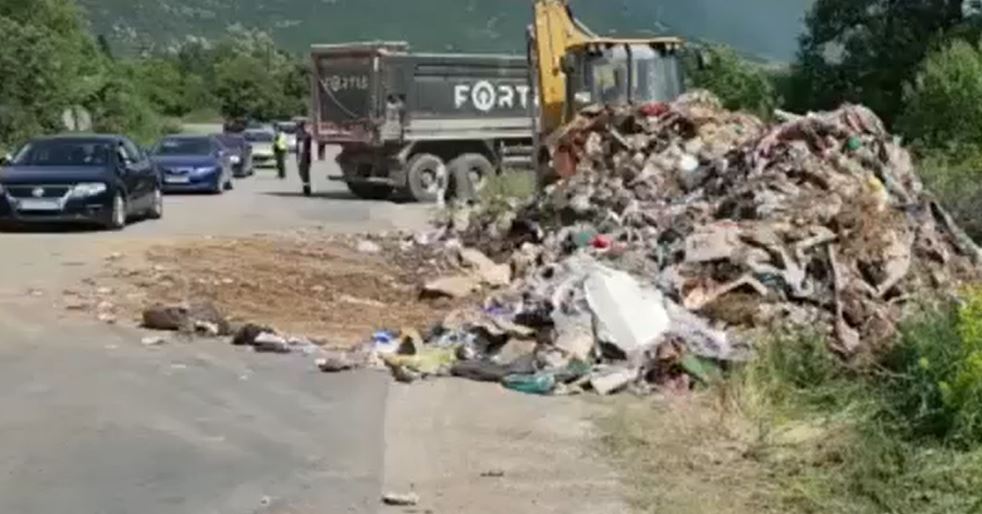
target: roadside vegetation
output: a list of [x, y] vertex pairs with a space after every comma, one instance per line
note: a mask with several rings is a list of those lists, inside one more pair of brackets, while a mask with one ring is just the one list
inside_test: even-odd
[[265, 120], [305, 113], [306, 69], [301, 60], [278, 49], [267, 34], [233, 26], [222, 39], [212, 42], [194, 39], [171, 49], [130, 56], [117, 56], [104, 38], [90, 34], [74, 0], [10, 0], [0, 3], [0, 120], [0, 147], [10, 149], [34, 135], [65, 130], [61, 115], [68, 107], [79, 106], [90, 112], [93, 131], [122, 132], [146, 143], [165, 132], [177, 130], [183, 118], [219, 120], [221, 116], [247, 116]]
[[604, 423], [604, 449], [612, 452], [628, 478], [632, 503], [640, 512], [815, 513], [921, 513], [978, 512], [982, 507], [982, 367], [982, 295], [975, 291], [964, 306], [927, 307], [908, 322], [896, 347], [871, 366], [860, 368], [845, 365], [819, 337], [803, 334], [776, 337], [760, 346], [758, 358], [716, 385], [689, 398], [626, 403]]

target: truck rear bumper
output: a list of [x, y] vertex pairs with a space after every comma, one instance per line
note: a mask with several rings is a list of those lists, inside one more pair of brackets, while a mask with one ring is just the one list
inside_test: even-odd
[[399, 188], [406, 185], [406, 176], [403, 163], [399, 160], [399, 146], [387, 146], [379, 147], [359, 145], [342, 146], [342, 150], [334, 159], [341, 169], [341, 174], [328, 177], [332, 180], [339, 180], [351, 183], [360, 183], [386, 185]]

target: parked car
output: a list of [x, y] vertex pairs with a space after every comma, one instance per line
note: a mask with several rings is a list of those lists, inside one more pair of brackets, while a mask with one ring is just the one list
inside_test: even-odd
[[252, 154], [252, 148], [250, 144], [242, 135], [236, 134], [218, 134], [214, 136], [222, 143], [229, 155], [232, 167], [233, 176], [240, 178], [249, 176], [254, 174]]
[[128, 138], [120, 135], [66, 135], [33, 139], [0, 168], [0, 221], [18, 223], [35, 222], [96, 224], [111, 230], [123, 229], [131, 217], [141, 215], [150, 218], [161, 218], [163, 214], [162, 186], [160, 176], [144, 152]]
[[151, 159], [160, 170], [163, 178], [163, 191], [168, 192], [210, 192], [216, 194], [233, 189], [232, 176], [232, 166], [230, 156], [218, 139], [213, 136], [189, 135], [167, 136], [157, 143], [152, 151]]
[[266, 166], [270, 167], [275, 166], [275, 157], [273, 147], [275, 136], [272, 130], [264, 129], [248, 129], [242, 134], [252, 147], [252, 156], [254, 166]]
[[293, 121], [281, 121], [274, 123], [274, 127], [278, 128], [286, 134], [289, 152], [295, 152], [297, 148], [297, 138], [298, 124]]

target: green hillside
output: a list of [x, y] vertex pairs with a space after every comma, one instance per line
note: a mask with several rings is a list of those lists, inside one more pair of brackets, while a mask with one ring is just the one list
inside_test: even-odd
[[[522, 51], [525, 31], [531, 16], [531, 0], [79, 0], [89, 17], [95, 32], [106, 35], [117, 49], [130, 50], [171, 45], [190, 36], [213, 38], [223, 33], [227, 27], [236, 24], [268, 31], [284, 46], [298, 52], [310, 44], [371, 39], [391, 39], [408, 40], [417, 48], [431, 50], [489, 51]], [[743, 51], [776, 59], [788, 59], [793, 51], [803, 12], [809, 0], [573, 0], [577, 15], [597, 31], [641, 34], [670, 32], [728, 43]]]

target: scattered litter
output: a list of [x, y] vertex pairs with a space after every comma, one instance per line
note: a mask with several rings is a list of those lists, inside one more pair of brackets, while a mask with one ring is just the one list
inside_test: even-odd
[[233, 337], [232, 344], [238, 346], [250, 346], [254, 344], [256, 340], [261, 334], [268, 333], [275, 333], [275, 330], [269, 327], [250, 323], [248, 323], [239, 328]]
[[274, 333], [268, 332], [263, 332], [254, 339], [251, 345], [254, 350], [261, 353], [273, 353], [286, 354], [291, 352], [291, 348], [287, 340], [283, 337]]
[[158, 346], [166, 344], [167, 340], [165, 338], [158, 336], [149, 336], [142, 338], [141, 343], [144, 346]]
[[404, 493], [394, 493], [390, 492], [383, 495], [382, 502], [387, 505], [394, 506], [414, 506], [418, 504], [420, 500], [418, 494], [414, 492]]
[[196, 334], [212, 338], [217, 337], [221, 334], [219, 325], [212, 322], [199, 320], [194, 322], [194, 330]]
[[374, 242], [367, 240], [361, 240], [356, 244], [356, 248], [358, 252], [366, 254], [377, 254], [382, 252], [381, 246]]
[[231, 335], [231, 327], [227, 320], [214, 305], [208, 302], [199, 302], [188, 305], [175, 305], [169, 306], [159, 305], [148, 308], [143, 311], [143, 328], [166, 331], [179, 331], [187, 333], [195, 333], [202, 329], [205, 333], [218, 332], [214, 335]]
[[479, 279], [473, 276], [462, 275], [439, 278], [427, 283], [423, 289], [423, 297], [435, 297], [464, 298], [479, 290]]
[[602, 368], [595, 371], [591, 374], [589, 382], [592, 388], [600, 395], [605, 396], [618, 391], [628, 386], [630, 383], [638, 378], [638, 370], [624, 367], [617, 367], [613, 368]]
[[546, 395], [550, 394], [556, 386], [556, 378], [554, 373], [550, 372], [539, 372], [539, 373], [523, 375], [508, 375], [502, 379], [502, 384], [507, 388], [520, 392], [529, 394]]
[[480, 475], [483, 478], [501, 478], [505, 476], [505, 471], [496, 469], [494, 470], [483, 471]]
[[352, 358], [350, 352], [331, 352], [316, 360], [316, 365], [322, 372], [329, 373], [334, 373], [351, 370], [358, 367], [357, 363]]

